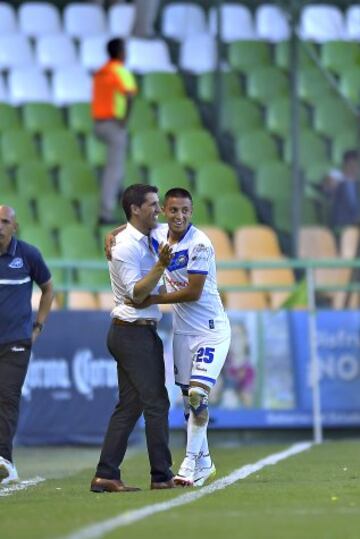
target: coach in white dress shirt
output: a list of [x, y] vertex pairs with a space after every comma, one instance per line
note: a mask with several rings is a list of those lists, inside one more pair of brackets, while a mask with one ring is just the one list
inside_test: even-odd
[[150, 230], [156, 226], [160, 209], [157, 188], [149, 185], [135, 184], [126, 189], [123, 196], [123, 208], [128, 221], [126, 228], [118, 235], [116, 244], [112, 250], [112, 259], [109, 263], [109, 268], [115, 306], [112, 312], [112, 322], [108, 335], [107, 345], [117, 364], [120, 399], [110, 419], [95, 476], [91, 483], [91, 490], [95, 492], [123, 492], [139, 489], [127, 486], [122, 482], [119, 468], [123, 460], [127, 447], [128, 439], [139, 417], [144, 413], [146, 438], [150, 464], [150, 489], [160, 489], [171, 488], [175, 486], [171, 469], [171, 456], [168, 444], [168, 421], [169, 401], [165, 383], [163, 345], [156, 328], [161, 315], [157, 304], [140, 310], [134, 306], [124, 305], [125, 296], [132, 298], [135, 304], [140, 303], [152, 292], [157, 290], [158, 283], [171, 259], [171, 249], [167, 244], [161, 245], [157, 257], [151, 246], [149, 239]]

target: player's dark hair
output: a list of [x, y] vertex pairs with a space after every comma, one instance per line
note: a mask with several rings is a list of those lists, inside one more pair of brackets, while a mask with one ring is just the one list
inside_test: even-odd
[[147, 193], [158, 193], [158, 187], [146, 184], [133, 184], [128, 187], [123, 193], [122, 202], [123, 209], [128, 221], [131, 217], [131, 204], [140, 207], [145, 201]]
[[189, 191], [183, 188], [175, 187], [176, 188], [172, 188], [165, 193], [164, 199], [164, 203], [166, 203], [167, 199], [170, 198], [188, 198], [191, 202], [192, 204], [192, 197]]
[[125, 45], [123, 40], [119, 38], [115, 38], [110, 40], [107, 44], [107, 50], [108, 54], [111, 59], [120, 59], [120, 60], [124, 59], [125, 53]]

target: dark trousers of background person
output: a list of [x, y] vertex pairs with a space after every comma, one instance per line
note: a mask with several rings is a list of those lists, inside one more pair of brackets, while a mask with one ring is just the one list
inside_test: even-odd
[[165, 373], [162, 342], [154, 326], [118, 326], [113, 323], [110, 328], [108, 336], [108, 349], [117, 362], [119, 393], [120, 399], [111, 417], [101, 453], [96, 475], [101, 478], [110, 479], [120, 479], [119, 467], [123, 460], [127, 447], [129, 437], [142, 413], [145, 420], [145, 430], [150, 466], [151, 480], [155, 482], [168, 481], [173, 475], [170, 469], [171, 465], [171, 456], [169, 448], [169, 435], [168, 422], [169, 400], [165, 384]]
[[118, 198], [122, 185], [124, 174], [125, 160], [127, 140], [127, 132], [125, 127], [119, 120], [113, 119], [96, 121], [94, 131], [97, 138], [104, 142], [107, 148], [107, 159], [102, 178], [101, 185], [100, 217], [105, 220], [111, 220], [115, 218], [113, 214], [118, 202]]
[[8, 460], [12, 461], [12, 447], [18, 421], [21, 391], [25, 378], [29, 362], [31, 350], [31, 341], [20, 341], [4, 344], [0, 344], [0, 456]]

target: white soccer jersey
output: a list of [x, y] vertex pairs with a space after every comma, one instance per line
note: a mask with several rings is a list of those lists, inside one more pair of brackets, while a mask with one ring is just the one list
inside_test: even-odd
[[[229, 322], [226, 314], [217, 288], [215, 251], [208, 237], [201, 231], [192, 225], [189, 225], [188, 229], [179, 242], [171, 246], [174, 254], [172, 261], [165, 271], [164, 276], [167, 292], [174, 292], [187, 286], [189, 281], [189, 274], [203, 274], [207, 276], [201, 296], [198, 301], [173, 304], [174, 314], [174, 333], [179, 334], [195, 335], [208, 334], [219, 335], [223, 330], [226, 334], [229, 330]], [[151, 232], [154, 249], [158, 251], [159, 243], [166, 243], [168, 239], [168, 225], [160, 225]]]

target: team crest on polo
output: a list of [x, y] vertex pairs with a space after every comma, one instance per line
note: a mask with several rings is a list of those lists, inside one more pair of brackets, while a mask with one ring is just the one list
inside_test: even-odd
[[13, 269], [18, 269], [23, 267], [24, 263], [23, 264], [23, 259], [19, 257], [15, 257], [8, 266], [9, 267]]

